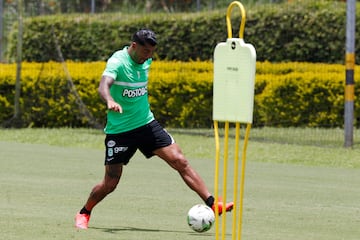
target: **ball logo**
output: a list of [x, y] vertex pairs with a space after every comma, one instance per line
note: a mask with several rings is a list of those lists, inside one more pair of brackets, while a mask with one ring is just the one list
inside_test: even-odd
[[110, 148], [115, 146], [116, 144], [116, 142], [112, 140], [111, 140], [107, 142], [107, 147], [111, 147]]

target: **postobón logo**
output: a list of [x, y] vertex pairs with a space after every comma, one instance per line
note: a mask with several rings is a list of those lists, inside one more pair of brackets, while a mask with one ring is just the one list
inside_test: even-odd
[[124, 89], [122, 95], [124, 97], [132, 98], [139, 97], [146, 95], [148, 91], [147, 92], [147, 87], [141, 87], [143, 88], [133, 89]]

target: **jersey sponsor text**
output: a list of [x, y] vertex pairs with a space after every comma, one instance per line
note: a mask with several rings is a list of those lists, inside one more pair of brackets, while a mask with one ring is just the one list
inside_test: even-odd
[[143, 96], [147, 94], [147, 87], [141, 87], [143, 88], [133, 89], [124, 89], [122, 95], [124, 97], [132, 98], [139, 97]]

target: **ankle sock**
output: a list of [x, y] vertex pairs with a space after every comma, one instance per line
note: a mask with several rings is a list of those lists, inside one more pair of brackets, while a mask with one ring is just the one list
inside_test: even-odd
[[215, 200], [213, 196], [212, 196], [208, 197], [208, 198], [205, 202], [207, 206], [212, 207], [214, 203]]
[[88, 210], [84, 207], [80, 210], [80, 214], [85, 214], [90, 215], [91, 213], [92, 212]]

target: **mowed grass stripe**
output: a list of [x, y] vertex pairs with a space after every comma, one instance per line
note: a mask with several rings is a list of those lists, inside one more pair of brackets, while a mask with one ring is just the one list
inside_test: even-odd
[[[204, 234], [193, 233], [186, 224], [186, 213], [192, 205], [201, 202], [197, 196], [185, 186], [178, 174], [157, 158], [146, 160], [138, 153], [126, 168], [118, 189], [96, 207], [91, 220], [90, 227], [87, 231], [76, 231], [73, 226], [73, 218], [86, 199], [92, 186], [103, 178], [103, 150], [52, 146], [41, 144], [16, 143], [3, 141], [0, 145], [1, 158], [0, 163], [0, 231], [3, 239], [147, 239], [151, 240], [162, 239], [214, 239], [214, 229]], [[359, 228], [360, 220], [360, 171], [356, 169], [333, 168], [257, 162], [251, 162], [247, 164], [244, 213], [243, 239], [313, 239], [319, 240], [358, 239], [360, 232]], [[213, 181], [213, 161], [203, 158], [192, 158], [191, 162], [212, 189]]]
[[351, 169], [339, 169], [322, 167], [299, 166], [286, 164], [258, 163], [253, 163], [248, 166], [247, 177], [247, 187], [246, 191], [244, 235], [249, 236], [243, 239], [332, 239], [358, 239], [360, 232], [358, 226], [360, 222], [360, 207], [358, 203], [360, 196], [360, 181], [359, 170]]

